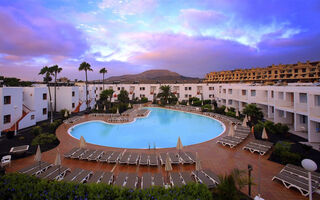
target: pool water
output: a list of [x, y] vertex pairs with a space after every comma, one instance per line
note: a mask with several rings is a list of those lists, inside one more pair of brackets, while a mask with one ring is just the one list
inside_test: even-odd
[[214, 138], [221, 134], [224, 130], [224, 125], [213, 119], [205, 116], [183, 112], [159, 108], [146, 108], [151, 111], [147, 117], [143, 118], [137, 118], [134, 122], [125, 124], [110, 124], [100, 121], [91, 121], [80, 124], [70, 128], [69, 133], [74, 137], [78, 139], [83, 136], [87, 143], [90, 143], [105, 146], [124, 148], [131, 148], [146, 149], [150, 147], [162, 148], [175, 147], [179, 136], [184, 146], [203, 142]]

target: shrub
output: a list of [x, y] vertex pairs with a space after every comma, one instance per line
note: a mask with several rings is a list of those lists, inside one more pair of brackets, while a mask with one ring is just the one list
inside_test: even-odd
[[236, 118], [234, 117], [236, 117], [236, 113], [234, 111], [230, 110], [225, 114], [228, 116]]
[[193, 101], [192, 107], [193, 106], [197, 106], [198, 107], [202, 106], [202, 101], [198, 100], [197, 101]]
[[53, 123], [49, 124], [48, 129], [49, 127], [49, 132], [51, 133], [55, 133], [55, 131], [62, 122], [62, 120], [58, 119], [59, 120], [54, 120]]
[[205, 100], [203, 101], [204, 105], [207, 104], [211, 104], [211, 100]]
[[205, 112], [212, 111], [212, 108], [210, 104], [207, 104], [202, 106], [202, 111]]
[[289, 130], [289, 127], [287, 125], [279, 123], [275, 124], [273, 122], [269, 121], [264, 121], [266, 122], [259, 121], [254, 127], [254, 131], [255, 135], [257, 138], [261, 137], [264, 126], [265, 127], [268, 134], [274, 134], [281, 135], [283, 136], [287, 134]]
[[31, 133], [35, 136], [36, 136], [42, 133], [42, 128], [40, 126], [36, 126], [31, 129]]
[[219, 107], [215, 107], [215, 108], [214, 112], [220, 114], [225, 114], [225, 110], [226, 106], [223, 106]]
[[280, 163], [284, 164], [288, 164], [289, 163], [299, 165], [301, 159], [301, 155], [300, 155], [296, 153], [290, 152], [291, 147], [291, 143], [282, 141], [279, 141], [275, 146], [273, 153], [276, 156], [280, 159]]
[[14, 131], [9, 131], [6, 133], [6, 137], [9, 139], [12, 139], [14, 136]]
[[[121, 113], [127, 110], [128, 108], [128, 104], [124, 103], [120, 103], [118, 104], [119, 112], [120, 113]], [[117, 113], [117, 108], [116, 111]]]
[[53, 134], [45, 133], [43, 133], [39, 135], [33, 139], [31, 144], [34, 145], [41, 145], [48, 144], [52, 143], [57, 140], [56, 136]]
[[275, 126], [275, 133], [276, 133], [280, 135], [284, 135], [283, 136], [287, 134], [289, 130], [289, 127], [287, 125], [279, 123], [278, 122]]
[[146, 97], [141, 97], [141, 98], [140, 102], [143, 103], [147, 103], [148, 102], [148, 98]]
[[204, 184], [198, 184], [194, 183], [185, 185], [185, 186], [166, 189], [162, 187], [155, 187], [143, 190], [139, 189], [135, 190], [108, 185], [103, 183], [81, 184], [59, 181], [52, 181], [42, 180], [32, 176], [25, 175], [25, 174], [12, 173], [0, 177], [0, 193], [2, 199], [124, 199], [128, 200], [141, 199], [191, 199], [212, 200], [212, 195], [211, 193]]
[[67, 109], [63, 109], [60, 111], [61, 117], [62, 115], [64, 119], [66, 117], [64, 117], [66, 110], [67, 112], [69, 117], [69, 111]]

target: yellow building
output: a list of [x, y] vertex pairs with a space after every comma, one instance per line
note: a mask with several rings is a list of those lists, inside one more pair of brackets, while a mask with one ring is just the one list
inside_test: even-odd
[[205, 82], [218, 83], [244, 82], [276, 82], [280, 80], [286, 82], [311, 82], [318, 81], [320, 77], [320, 61], [315, 62], [311, 62], [307, 61], [306, 63], [302, 63], [282, 65], [283, 64], [269, 66], [265, 68], [240, 69], [226, 71], [214, 72], [207, 73], [205, 78]]

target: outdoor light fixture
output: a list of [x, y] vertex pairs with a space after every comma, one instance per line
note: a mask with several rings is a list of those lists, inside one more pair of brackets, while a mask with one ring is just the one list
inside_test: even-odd
[[249, 179], [248, 190], [248, 194], [251, 198], [251, 172], [253, 169], [253, 168], [249, 163], [248, 165], [248, 175]]
[[301, 164], [305, 170], [306, 169], [308, 172], [308, 177], [309, 193], [309, 200], [312, 200], [312, 179], [311, 172], [316, 171], [317, 169], [317, 165], [313, 160], [309, 159], [305, 159], [303, 160], [302, 160]]

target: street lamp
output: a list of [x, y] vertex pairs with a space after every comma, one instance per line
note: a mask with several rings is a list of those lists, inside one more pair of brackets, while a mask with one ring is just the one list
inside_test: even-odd
[[308, 172], [308, 177], [309, 193], [309, 200], [312, 200], [312, 179], [311, 172], [315, 171], [316, 169], [317, 171], [317, 165], [313, 160], [309, 159], [306, 159], [302, 160], [301, 164], [305, 170], [306, 169]]
[[253, 168], [249, 163], [248, 166], [248, 179], [249, 177], [248, 183], [249, 181], [248, 186], [248, 194], [250, 198], [251, 196], [251, 172], [253, 169]]
[[53, 123], [53, 112], [52, 107], [53, 101], [51, 99], [50, 103], [51, 115], [50, 123]]
[[[17, 120], [15, 120], [15, 130], [14, 134], [16, 137], [17, 133]], [[16, 118], [17, 112], [16, 111], [18, 107], [16, 106], [14, 106], [14, 114], [16, 119], [17, 117]]]

